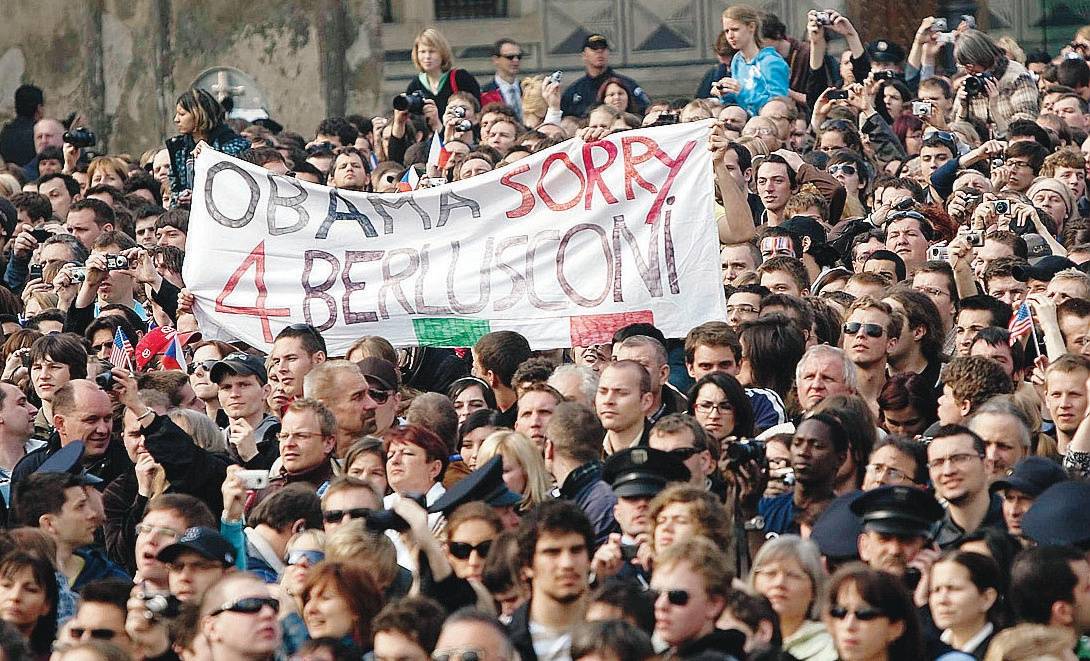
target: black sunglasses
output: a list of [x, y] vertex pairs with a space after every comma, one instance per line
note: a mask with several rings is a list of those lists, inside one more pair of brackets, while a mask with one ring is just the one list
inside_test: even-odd
[[279, 607], [280, 603], [278, 599], [271, 597], [246, 597], [226, 604], [217, 609], [213, 610], [209, 615], [216, 616], [224, 612], [230, 612], [248, 614], [254, 614], [258, 613], [266, 606], [270, 608], [275, 612], [279, 612]]
[[95, 628], [91, 629], [80, 627], [71, 627], [69, 631], [72, 637], [79, 639], [83, 638], [84, 634], [90, 634], [91, 638], [97, 640], [103, 640], [107, 641], [113, 639], [119, 634], [115, 631], [110, 629], [105, 629]]
[[829, 174], [835, 175], [839, 172], [843, 172], [846, 176], [854, 176], [858, 173], [855, 165], [848, 163], [840, 163], [829, 166], [828, 170]]
[[845, 607], [837, 606], [832, 606], [829, 610], [829, 614], [832, 618], [840, 620], [846, 618], [849, 613], [853, 613], [856, 619], [860, 621], [871, 621], [881, 617], [885, 617], [885, 615], [880, 609], [872, 608], [864, 608], [851, 611]]
[[872, 323], [848, 322], [843, 325], [843, 332], [847, 335], [856, 335], [861, 328], [869, 338], [879, 338], [885, 333], [885, 329], [881, 325]]
[[501, 54], [500, 57], [509, 60], [520, 60], [524, 57], [522, 53], [516, 53], [514, 54]]
[[473, 551], [477, 552], [481, 559], [487, 558], [492, 544], [492, 540], [487, 540], [475, 545], [462, 542], [448, 542], [448, 548], [451, 554], [460, 560], [467, 560]]
[[352, 519], [365, 519], [373, 513], [373, 510], [369, 508], [353, 508], [344, 510], [330, 510], [324, 511], [322, 515], [325, 522], [330, 523], [340, 522], [346, 514]]
[[[684, 606], [688, 604], [691, 596], [687, 590], [679, 589], [665, 591], [665, 594], [669, 603], [676, 606]], [[657, 601], [658, 595], [663, 594], [656, 590], [652, 589], [648, 591], [652, 597], [652, 602]]]
[[373, 388], [368, 390], [369, 395], [377, 404], [381, 405], [386, 403], [391, 395], [391, 391]]
[[685, 447], [681, 448], [677, 448], [667, 451], [672, 455], [683, 461], [688, 459], [702, 451], [694, 447]]
[[215, 359], [211, 359], [188, 365], [187, 369], [188, 375], [193, 375], [198, 368], [202, 369], [206, 372], [210, 372], [213, 366], [219, 361]]

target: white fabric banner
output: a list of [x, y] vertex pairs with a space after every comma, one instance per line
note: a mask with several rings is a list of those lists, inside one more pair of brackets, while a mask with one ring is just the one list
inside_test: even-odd
[[707, 121], [623, 132], [594, 143], [571, 140], [486, 174], [439, 187], [394, 194], [372, 194], [338, 190], [272, 174], [262, 168], [206, 148], [198, 156], [183, 278], [196, 299], [195, 313], [206, 338], [239, 339], [266, 351], [279, 330], [292, 323], [308, 322], [321, 329], [332, 355], [342, 355], [358, 336], [381, 335], [397, 346], [470, 346], [485, 332], [506, 329], [524, 334], [535, 350], [605, 343], [616, 329], [636, 321], [653, 322], [668, 337], [681, 337], [696, 324], [725, 317], [714, 212], [713, 175], [706, 143], [711, 123]]

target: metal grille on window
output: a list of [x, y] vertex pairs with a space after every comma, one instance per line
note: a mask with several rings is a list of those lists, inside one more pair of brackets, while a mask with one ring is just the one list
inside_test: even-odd
[[507, 0], [435, 0], [435, 15], [438, 20], [492, 18], [502, 18], [507, 16]]

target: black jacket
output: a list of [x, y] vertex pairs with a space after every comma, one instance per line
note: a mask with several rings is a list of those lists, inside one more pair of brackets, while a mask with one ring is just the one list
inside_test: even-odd
[[597, 97], [599, 90], [604, 83], [611, 78], [616, 78], [624, 85], [639, 114], [643, 114], [650, 104], [650, 99], [644, 90], [632, 79], [618, 73], [608, 66], [603, 73], [593, 78], [585, 75], [573, 82], [563, 93], [561, 104], [563, 114], [579, 117], [586, 116], [591, 106], [597, 103]]
[[[198, 447], [189, 435], [166, 416], [157, 415], [145, 430], [145, 447], [158, 464], [162, 465], [168, 484], [167, 493], [181, 493], [191, 495], [203, 501], [214, 514], [223, 510], [221, 486], [226, 476], [227, 458], [210, 453]], [[143, 518], [148, 501], [146, 497], [139, 495], [135, 471], [131, 469], [107, 485], [104, 495], [105, 521], [104, 525], [106, 548], [109, 558], [133, 572], [135, 568], [133, 556], [136, 538], [135, 527]]]
[[478, 81], [467, 70], [455, 68], [450, 70], [446, 83], [434, 94], [424, 85], [420, 81], [418, 75], [412, 78], [406, 89], [407, 94], [418, 92], [422, 94], [425, 99], [431, 99], [435, 101], [440, 118], [444, 112], [450, 97], [457, 92], [469, 92], [479, 103], [481, 93]]
[[707, 661], [713, 659], [734, 660], [747, 658], [744, 649], [746, 637], [742, 632], [735, 629], [715, 629], [710, 634], [695, 640], [687, 642], [670, 651], [666, 658], [689, 659], [699, 657]]
[[512, 644], [519, 653], [520, 661], [537, 661], [536, 653], [533, 646], [533, 641], [529, 629], [529, 615], [530, 601], [527, 601], [513, 613], [511, 621], [508, 625], [508, 630]]
[[[103, 456], [92, 462], [85, 462], [84, 469], [89, 473], [103, 480], [103, 485], [107, 484], [126, 472], [132, 470], [132, 465], [122, 442], [112, 438]], [[17, 484], [27, 476], [34, 472], [50, 457], [62, 448], [59, 434], [54, 430], [49, 437], [45, 446], [29, 453], [20, 460], [13, 469], [11, 474], [12, 494], [17, 490]], [[106, 488], [102, 485], [100, 489]]]

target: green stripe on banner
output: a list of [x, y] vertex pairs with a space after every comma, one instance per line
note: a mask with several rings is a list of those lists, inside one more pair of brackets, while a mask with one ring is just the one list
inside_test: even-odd
[[413, 318], [412, 323], [419, 346], [463, 347], [472, 347], [478, 339], [491, 331], [489, 320], [481, 319], [449, 318]]

